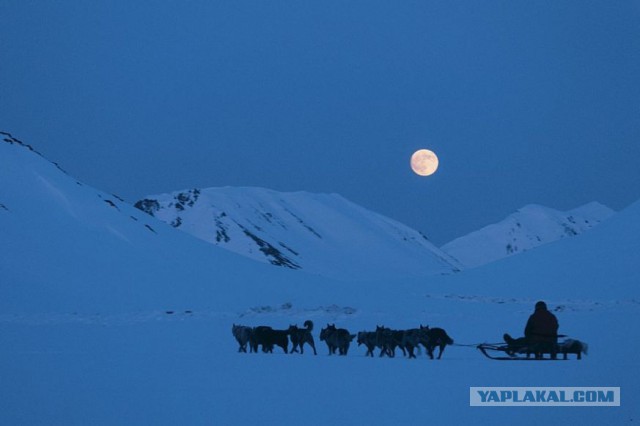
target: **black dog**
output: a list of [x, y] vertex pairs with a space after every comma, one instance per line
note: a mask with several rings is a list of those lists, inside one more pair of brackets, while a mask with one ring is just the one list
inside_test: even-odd
[[402, 343], [400, 347], [407, 352], [410, 358], [416, 358], [414, 351], [415, 347], [419, 349], [419, 345], [423, 339], [422, 340], [422, 336], [426, 333], [418, 328], [404, 330], [402, 334]]
[[377, 343], [381, 348], [380, 357], [386, 355], [390, 357], [395, 357], [395, 350], [398, 346], [402, 351], [406, 357], [406, 351], [403, 342], [403, 338], [405, 331], [401, 330], [395, 330], [382, 326], [376, 326], [376, 333]]
[[363, 344], [367, 347], [367, 351], [365, 356], [369, 356], [373, 357], [373, 351], [377, 345], [377, 339], [376, 332], [360, 331], [357, 335], [357, 340], [358, 346], [363, 345]]
[[312, 348], [315, 356], [317, 354], [313, 337], [311, 333], [313, 327], [313, 323], [310, 319], [304, 322], [305, 329], [299, 328], [298, 329], [297, 325], [290, 325], [288, 330], [289, 336], [291, 340], [292, 346], [291, 353], [297, 352], [297, 348], [300, 347], [300, 354], [303, 354], [303, 347], [305, 343], [309, 344]]
[[440, 348], [438, 358], [440, 360], [446, 345], [451, 345], [455, 342], [449, 337], [444, 329], [435, 327], [430, 329], [429, 326], [423, 327], [421, 324], [420, 328], [421, 334], [421, 342], [425, 347], [430, 358], [434, 359], [433, 351], [436, 347]]
[[257, 352], [258, 345], [262, 345], [263, 352], [273, 353], [273, 346], [279, 346], [283, 349], [285, 353], [288, 353], [288, 330], [275, 330], [268, 326], [259, 326], [254, 328], [250, 340], [252, 352]]
[[328, 324], [327, 327], [322, 329], [320, 335], [320, 340], [326, 342], [329, 350], [329, 355], [335, 354], [337, 349], [340, 355], [347, 355], [351, 341], [357, 336], [353, 334], [350, 334], [348, 330], [341, 328], [337, 329], [334, 324]]

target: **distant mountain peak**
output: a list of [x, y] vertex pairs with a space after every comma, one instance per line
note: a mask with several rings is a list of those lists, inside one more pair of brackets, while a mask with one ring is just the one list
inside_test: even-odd
[[502, 221], [488, 226], [445, 244], [441, 249], [460, 261], [466, 267], [475, 267], [498, 260], [505, 257], [520, 253], [563, 238], [576, 236], [592, 228], [614, 214], [613, 210], [597, 202], [591, 202], [578, 208], [564, 212], [536, 204], [525, 205]]
[[135, 203], [136, 207], [177, 228], [211, 243], [255, 260], [336, 278], [380, 278], [393, 275], [416, 276], [459, 271], [458, 263], [431, 243], [421, 233], [391, 219], [365, 209], [336, 194], [317, 194], [306, 192], [280, 192], [269, 189], [253, 187], [220, 187], [218, 188], [192, 189], [147, 197]]

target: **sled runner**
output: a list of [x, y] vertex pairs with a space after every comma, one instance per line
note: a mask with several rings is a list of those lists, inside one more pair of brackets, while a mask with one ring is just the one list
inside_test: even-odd
[[526, 351], [523, 352], [511, 350], [507, 344], [479, 344], [477, 347], [483, 355], [490, 359], [507, 361], [541, 361], [545, 360], [550, 361], [565, 360], [565, 358], [557, 358], [545, 357], [537, 358], [534, 356], [527, 355]]
[[[577, 354], [576, 359], [580, 360], [582, 353], [587, 354], [588, 344], [575, 339], [566, 339], [559, 342], [552, 348], [547, 347], [543, 348], [535, 345], [512, 345], [505, 343], [493, 344], [485, 343], [477, 345], [476, 348], [485, 356], [490, 359], [499, 360], [548, 361], [553, 361], [568, 360], [568, 354]], [[536, 352], [541, 356], [535, 356]], [[551, 356], [552, 352], [555, 356]]]

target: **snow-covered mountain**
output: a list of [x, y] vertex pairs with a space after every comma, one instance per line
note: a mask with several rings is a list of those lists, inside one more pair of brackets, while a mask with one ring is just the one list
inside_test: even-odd
[[[0, 239], [2, 246], [0, 261], [0, 312], [80, 311], [110, 309], [142, 309], [161, 306], [169, 308], [187, 307], [194, 309], [193, 304], [186, 304], [185, 298], [210, 306], [245, 296], [228, 290], [242, 282], [258, 295], [276, 285], [286, 288], [300, 284], [283, 270], [258, 263], [201, 241], [176, 230], [133, 207], [116, 196], [93, 188], [71, 177], [55, 164], [42, 157], [33, 148], [6, 134], [0, 140]], [[226, 294], [224, 301], [218, 300], [217, 293]], [[304, 280], [313, 280], [305, 275]]]
[[[622, 397], [621, 407], [569, 408], [504, 409], [499, 421], [523, 425], [554, 424], [626, 424], [640, 418], [640, 388], [635, 360], [640, 344], [633, 333], [640, 311], [640, 200], [591, 231], [478, 268], [454, 274], [412, 278], [399, 277], [368, 281], [340, 281], [253, 261], [193, 237], [143, 213], [114, 196], [81, 183], [15, 139], [3, 134], [0, 142], [0, 370], [2, 378], [0, 424], [84, 425], [89, 424], [300, 424], [422, 424], [425, 419], [438, 424], [495, 424], [497, 410], [469, 407], [469, 386], [620, 386]], [[503, 332], [520, 333], [537, 299], [545, 299], [560, 321], [560, 332], [589, 342], [589, 354], [582, 361], [509, 363], [486, 360], [472, 343], [499, 341]], [[371, 330], [380, 324], [399, 329], [425, 324], [444, 327], [460, 346], [448, 347], [441, 361], [429, 361], [423, 352], [417, 359], [365, 357], [365, 349], [353, 343], [346, 357], [330, 356], [317, 334], [329, 322], [352, 331]], [[282, 327], [312, 319], [318, 354], [240, 353], [230, 331], [233, 323]]]
[[285, 193], [259, 188], [225, 188], [195, 189], [148, 197], [137, 202], [135, 206], [174, 227], [201, 239], [256, 260], [325, 276], [342, 279], [365, 279], [404, 276], [421, 276], [458, 271], [459, 264], [432, 244], [424, 235], [398, 222], [363, 208], [336, 194], [314, 194], [306, 192]]
[[607, 207], [596, 202], [592, 202], [578, 208], [565, 212], [558, 211], [547, 207], [533, 204], [525, 206], [498, 223], [490, 225], [445, 244], [441, 249], [455, 258], [466, 267], [475, 267], [517, 254], [560, 239], [575, 236], [592, 228], [613, 215], [614, 211]]

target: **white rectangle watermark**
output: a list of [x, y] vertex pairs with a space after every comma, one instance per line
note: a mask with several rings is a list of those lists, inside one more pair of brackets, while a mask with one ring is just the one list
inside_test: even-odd
[[620, 387], [470, 387], [470, 406], [620, 406]]

